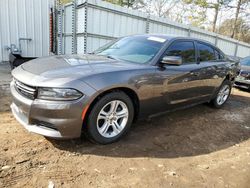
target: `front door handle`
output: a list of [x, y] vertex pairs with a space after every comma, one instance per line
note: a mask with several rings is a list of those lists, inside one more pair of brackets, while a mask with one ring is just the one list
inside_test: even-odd
[[190, 72], [190, 75], [197, 76], [199, 76], [201, 74], [197, 72]]

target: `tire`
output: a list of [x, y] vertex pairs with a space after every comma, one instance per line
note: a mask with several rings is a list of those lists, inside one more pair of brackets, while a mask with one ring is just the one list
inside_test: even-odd
[[119, 91], [115, 91], [108, 94], [99, 99], [94, 105], [89, 114], [87, 121], [87, 134], [91, 141], [101, 144], [109, 144], [117, 141], [126, 134], [129, 130], [133, 121], [134, 115], [134, 107], [132, 102], [129, 96], [128, 96], [123, 92]]
[[230, 81], [228, 80], [224, 80], [217, 92], [215, 97], [210, 103], [213, 107], [217, 108], [221, 108], [227, 101], [231, 93], [232, 85]]
[[250, 86], [249, 84], [247, 90], [250, 91]]

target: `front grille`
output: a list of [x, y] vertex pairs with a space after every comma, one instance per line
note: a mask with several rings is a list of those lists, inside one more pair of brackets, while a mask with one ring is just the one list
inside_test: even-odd
[[48, 128], [49, 129], [58, 130], [53, 124], [46, 122], [37, 120], [33, 119], [35, 120], [32, 120], [32, 124], [34, 124], [40, 127]]
[[35, 99], [36, 95], [36, 87], [33, 87], [25, 84], [19, 81], [14, 79], [14, 84], [16, 89], [19, 93], [27, 98], [31, 99]]

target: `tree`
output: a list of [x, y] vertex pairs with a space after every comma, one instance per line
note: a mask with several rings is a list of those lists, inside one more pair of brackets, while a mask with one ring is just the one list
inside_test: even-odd
[[152, 14], [156, 15], [160, 17], [169, 17], [170, 13], [170, 12], [176, 5], [176, 4], [180, 2], [180, 0], [105, 0], [105, 1], [122, 6], [126, 6], [131, 7], [134, 9], [139, 9], [149, 13]]
[[[189, 6], [186, 10], [184, 14], [185, 15], [183, 19], [185, 20], [183, 21], [193, 26], [197, 27], [202, 28], [204, 29], [205, 25], [206, 24], [208, 20], [207, 19], [207, 13], [206, 9], [196, 9], [198, 8], [194, 5], [189, 5]], [[194, 10], [196, 11], [193, 11]]]
[[62, 4], [66, 4], [72, 2], [72, 0], [59, 0], [59, 3]]
[[[231, 38], [234, 38], [235, 33], [237, 25], [237, 23], [239, 15], [241, 12], [242, 10], [244, 13], [245, 8], [247, 9], [250, 8], [250, 7], [248, 7], [250, 1], [248, 0], [237, 0], [237, 4], [236, 7], [232, 7], [232, 8], [236, 8], [236, 12], [234, 21], [232, 31]], [[246, 7], [244, 7], [245, 5]], [[249, 11], [250, 13], [250, 10]]]
[[105, 1], [115, 4], [122, 6], [132, 7], [133, 5], [136, 1], [137, 0], [105, 0]]
[[151, 10], [155, 11], [156, 15], [160, 17], [169, 17], [170, 13], [170, 12], [173, 8], [179, 1], [177, 0], [152, 0], [151, 2], [151, 6], [153, 9]]
[[199, 8], [207, 10], [208, 9], [212, 9], [214, 10], [214, 14], [212, 24], [212, 31], [215, 32], [217, 22], [218, 18], [219, 11], [224, 7], [227, 7], [232, 0], [184, 0], [185, 3], [189, 4], [193, 4], [197, 6]]
[[225, 35], [231, 37], [233, 28], [235, 30], [234, 33], [234, 38], [238, 40], [244, 41], [245, 42], [250, 43], [250, 23], [247, 23], [247, 20], [246, 20], [241, 17], [240, 17], [235, 20], [235, 18], [225, 20], [218, 29], [219, 33], [223, 35]]

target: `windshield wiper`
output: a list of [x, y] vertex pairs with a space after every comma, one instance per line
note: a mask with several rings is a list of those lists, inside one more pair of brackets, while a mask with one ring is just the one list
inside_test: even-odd
[[119, 59], [111, 55], [97, 54], [95, 55], [98, 55], [103, 56], [107, 58], [115, 60], [119, 60]]

